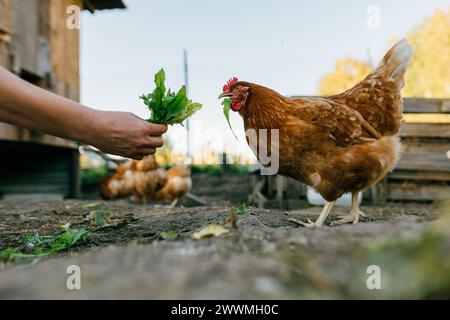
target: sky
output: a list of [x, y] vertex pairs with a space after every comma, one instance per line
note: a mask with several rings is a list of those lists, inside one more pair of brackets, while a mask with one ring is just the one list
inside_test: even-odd
[[[347, 56], [376, 63], [388, 48], [391, 39], [404, 37], [438, 8], [445, 9], [450, 8], [450, 0], [411, 1], [407, 0], [336, 1], [260, 0], [229, 0], [225, 1], [203, 0], [182, 1], [178, 0], [123, 0], [128, 8], [124, 10], [98, 11], [94, 14], [83, 12], [81, 28], [81, 102], [97, 109], [107, 110], [130, 111], [143, 118], [149, 118], [149, 112], [137, 96], [154, 90], [153, 76], [162, 67], [166, 72], [167, 84], [177, 91], [184, 83], [183, 50], [187, 48], [189, 65], [189, 95], [195, 101], [203, 103], [203, 108], [191, 120], [191, 143], [197, 151], [206, 146], [216, 149], [240, 153], [248, 151], [245, 141], [242, 120], [238, 114], [232, 114], [231, 121], [239, 140], [234, 138], [226, 123], [218, 97], [226, 80], [233, 77], [267, 86], [285, 95], [312, 95], [317, 93], [321, 77], [333, 70], [336, 60]], [[176, 151], [183, 152], [186, 146], [186, 132], [182, 126], [173, 126], [168, 134]], [[367, 23], [373, 21], [374, 7], [379, 13], [379, 28], [368, 28]]]

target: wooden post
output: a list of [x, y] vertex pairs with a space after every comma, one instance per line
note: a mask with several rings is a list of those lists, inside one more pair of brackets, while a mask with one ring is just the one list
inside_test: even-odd
[[385, 205], [388, 199], [388, 187], [387, 178], [385, 178], [375, 185], [370, 188], [370, 201], [372, 205]]
[[70, 185], [69, 186], [69, 193], [68, 197], [71, 198], [79, 198], [80, 196], [81, 191], [80, 170], [79, 160], [80, 156], [78, 149], [72, 149], [74, 150], [70, 150], [71, 169], [69, 181]]
[[276, 199], [278, 203], [279, 208], [282, 209], [284, 208], [284, 197], [285, 183], [285, 179], [283, 176], [277, 175], [275, 179], [276, 191]]

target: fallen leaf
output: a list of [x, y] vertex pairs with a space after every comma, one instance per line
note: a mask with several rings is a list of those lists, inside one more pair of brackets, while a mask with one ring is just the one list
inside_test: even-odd
[[163, 240], [169, 240], [174, 239], [178, 236], [177, 232], [172, 231], [168, 231], [166, 232], [160, 232], [159, 237]]
[[229, 232], [229, 230], [225, 229], [222, 225], [213, 224], [205, 227], [199, 231], [192, 234], [192, 238], [196, 240], [198, 240], [202, 238], [211, 237], [216, 237]]
[[109, 225], [109, 220], [111, 217], [111, 213], [110, 211], [94, 210], [95, 211], [91, 211], [89, 215], [91, 221], [93, 225], [98, 226], [102, 226]]
[[89, 203], [84, 205], [80, 208], [87, 209], [91, 209], [96, 208], [100, 206], [100, 203]]

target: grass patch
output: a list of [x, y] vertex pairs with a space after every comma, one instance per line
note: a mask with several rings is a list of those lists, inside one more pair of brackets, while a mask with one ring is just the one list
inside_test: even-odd
[[66, 250], [74, 246], [77, 242], [88, 234], [88, 230], [71, 228], [67, 225], [63, 227], [64, 231], [58, 235], [52, 236], [41, 236], [37, 233], [32, 235], [24, 235], [22, 238], [23, 246], [17, 247], [9, 247], [0, 252], [0, 261], [12, 261], [17, 259], [34, 258], [38, 258], [65, 251]]
[[235, 176], [243, 176], [248, 174], [249, 166], [247, 165], [193, 165], [191, 170], [193, 174], [200, 173], [207, 174], [213, 176], [224, 176], [228, 175]]
[[82, 169], [80, 172], [81, 185], [83, 189], [85, 188], [98, 187], [104, 178], [106, 178], [110, 173], [107, 167], [105, 166], [102, 167], [86, 169]]

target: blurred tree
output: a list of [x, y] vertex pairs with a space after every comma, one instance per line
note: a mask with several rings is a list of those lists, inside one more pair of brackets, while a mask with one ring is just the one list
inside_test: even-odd
[[403, 92], [404, 96], [434, 98], [450, 98], [450, 9], [446, 12], [436, 10], [433, 16], [428, 18], [413, 31], [407, 38], [415, 50], [411, 64], [406, 74], [406, 84]]
[[350, 57], [346, 57], [345, 59], [339, 60], [336, 62], [334, 71], [333, 71], [322, 78], [320, 82], [320, 95], [330, 95], [339, 93], [344, 91], [350, 88], [355, 84], [364, 78], [371, 70], [370, 66], [367, 63], [356, 60]]
[[[406, 85], [401, 94], [407, 97], [450, 98], [450, 9], [445, 12], [438, 9], [433, 15], [418, 26], [413, 31], [407, 38], [415, 50], [412, 61], [406, 74]], [[336, 94], [348, 89], [366, 76], [372, 70], [367, 63], [348, 57], [335, 63], [335, 70], [323, 77], [320, 82], [319, 95], [329, 95]]]

